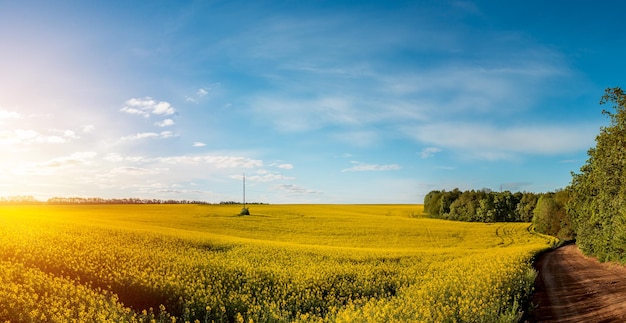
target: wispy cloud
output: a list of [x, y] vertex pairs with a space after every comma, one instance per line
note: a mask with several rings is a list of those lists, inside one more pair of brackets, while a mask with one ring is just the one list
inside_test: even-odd
[[174, 120], [173, 120], [169, 118], [167, 119], [165, 119], [159, 122], [155, 123], [156, 126], [161, 127], [166, 127], [171, 126], [175, 124]]
[[68, 169], [81, 167], [85, 165], [89, 165], [92, 160], [97, 156], [97, 152], [77, 152], [67, 156], [57, 157], [46, 161], [35, 163], [30, 163], [15, 170], [15, 173], [39, 175], [48, 175], [53, 174], [59, 171], [67, 172]]
[[208, 86], [202, 87], [196, 90], [196, 91], [193, 95], [189, 95], [185, 97], [185, 101], [198, 104], [204, 97], [212, 96], [217, 95], [215, 94], [219, 92], [221, 85], [220, 83], [213, 83]]
[[4, 120], [13, 119], [17, 119], [21, 118], [21, 115], [18, 113], [13, 111], [9, 111], [0, 109], [0, 122], [1, 124]]
[[275, 186], [277, 189], [288, 192], [289, 193], [301, 195], [299, 194], [310, 194], [314, 195], [323, 194], [322, 192], [309, 189], [306, 188], [298, 185], [290, 184], [282, 184]]
[[95, 157], [98, 154], [94, 152], [77, 152], [69, 156], [56, 158], [43, 163], [37, 165], [37, 166], [54, 168], [84, 164]]
[[[256, 175], [246, 176], [246, 180], [252, 182], [270, 182], [280, 180], [292, 180], [295, 178], [276, 173], [264, 172], [261, 173], [263, 174]], [[240, 180], [241, 179], [241, 175], [230, 175], [231, 178]]]
[[294, 168], [295, 167], [291, 164], [286, 163], [284, 164], [280, 164], [276, 165], [276, 167], [287, 170], [290, 170]]
[[400, 165], [394, 164], [382, 164], [384, 165], [376, 164], [369, 164], [356, 161], [352, 161], [353, 166], [349, 168], [343, 169], [342, 172], [350, 172], [373, 171], [392, 171], [401, 169]]
[[582, 125], [570, 125], [566, 126], [552, 125], [544, 125], [497, 127], [489, 124], [465, 122], [448, 122], [421, 125], [410, 129], [405, 129], [405, 133], [421, 143], [431, 144], [468, 153], [477, 158], [492, 160], [509, 159], [515, 154], [531, 154], [554, 155], [561, 153], [569, 153], [587, 149], [593, 144], [594, 135], [597, 131], [595, 127]]
[[244, 157], [232, 156], [224, 156], [206, 155], [204, 156], [184, 156], [162, 157], [156, 159], [160, 161], [169, 164], [211, 164], [218, 168], [254, 168], [263, 166], [263, 160], [252, 159]]
[[424, 159], [430, 158], [434, 156], [436, 154], [442, 151], [441, 148], [435, 147], [429, 147], [422, 149], [422, 151], [420, 153], [421, 158]]
[[122, 154], [116, 153], [109, 153], [105, 155], [103, 159], [107, 161], [116, 163], [120, 162], [141, 163], [147, 162], [150, 161], [147, 157], [141, 156], [123, 156]]
[[206, 146], [206, 144], [202, 142], [195, 142], [191, 145], [194, 147], [202, 147]]
[[78, 138], [73, 130], [52, 130], [51, 133], [59, 133], [59, 135], [47, 135], [31, 129], [14, 129], [12, 130], [6, 130], [0, 131], [0, 145], [10, 145], [33, 144], [61, 144], [66, 143], [74, 139]]
[[128, 114], [137, 115], [147, 118], [153, 115], [171, 115], [176, 112], [175, 108], [171, 106], [170, 102], [162, 101], [157, 102], [153, 99], [149, 97], [142, 98], [144, 99], [133, 98], [127, 101], [126, 102], [124, 107], [119, 110]]
[[87, 133], [92, 133], [94, 131], [95, 127], [96, 126], [89, 124], [91, 125], [84, 125], [80, 127], [82, 131], [82, 132]]
[[163, 139], [173, 137], [176, 135], [171, 131], [163, 131], [159, 133], [154, 132], [150, 132], [138, 133], [133, 135], [125, 136], [121, 138], [120, 137], [120, 141], [133, 141], [151, 138], [159, 138]]
[[[537, 108], [536, 104], [549, 95], [542, 84], [569, 77], [574, 73], [564, 62], [560, 53], [524, 38], [514, 32], [484, 33], [484, 39], [470, 38], [466, 30], [452, 27], [429, 32], [434, 21], [423, 12], [419, 23], [411, 22], [412, 26], [423, 26], [423, 32], [393, 33], [400, 29], [400, 21], [392, 21], [377, 30], [360, 24], [350, 25], [345, 17], [331, 16], [325, 26], [317, 21], [278, 16], [249, 35], [242, 35], [243, 40], [254, 37], [257, 45], [240, 50], [268, 62], [267, 66], [279, 66], [280, 72], [264, 70], [259, 64], [260, 74], [265, 76], [269, 89], [248, 99], [248, 103], [256, 117], [280, 132], [322, 133], [340, 142], [360, 147], [367, 147], [391, 138], [415, 138], [414, 134], [401, 130], [405, 128], [415, 129], [425, 125], [437, 125], [449, 122], [470, 123], [466, 120], [484, 120], [488, 117], [496, 123], [510, 123], [513, 118], [525, 119], [527, 112]], [[421, 53], [428, 53], [429, 63], [402, 66], [380, 57], [386, 55], [403, 54], [396, 51], [407, 47], [419, 57]], [[499, 159], [511, 157], [511, 151], [481, 151], [484, 158]], [[441, 145], [435, 140], [422, 140], [419, 142], [452, 152], [459, 152], [459, 148], [450, 144]], [[478, 12], [468, 2], [453, 10], [460, 10], [462, 14]], [[333, 26], [342, 32], [323, 32]], [[425, 152], [424, 159], [439, 152]], [[313, 47], [325, 48], [321, 51], [306, 50]], [[367, 35], [370, 37], [348, 37], [353, 35]], [[386, 35], [372, 38], [371, 35]]]
[[312, 130], [328, 125], [356, 125], [360, 123], [360, 119], [363, 114], [358, 112], [356, 108], [351, 101], [338, 97], [324, 97], [316, 100], [260, 97], [255, 99], [252, 103], [254, 111], [265, 118], [270, 117], [277, 130], [285, 132], [300, 132]]
[[162, 171], [166, 171], [168, 169], [151, 169], [147, 168], [135, 167], [125, 166], [127, 167], [118, 167], [114, 168], [109, 172], [112, 174], [134, 175], [151, 175], [156, 174]]
[[218, 155], [187, 155], [160, 157], [127, 156], [117, 153], [109, 153], [104, 156], [104, 160], [115, 163], [146, 164], [178, 165], [182, 166], [197, 165], [204, 165], [209, 164], [217, 168], [258, 168], [263, 167], [263, 161], [261, 160], [238, 156]]

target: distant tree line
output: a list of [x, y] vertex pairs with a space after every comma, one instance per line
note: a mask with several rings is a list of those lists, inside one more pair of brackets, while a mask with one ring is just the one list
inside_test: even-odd
[[0, 197], [0, 204], [38, 204], [43, 202], [39, 201], [32, 196], [26, 195], [21, 195], [23, 196], [18, 196]]
[[52, 197], [45, 201], [38, 200], [31, 196], [12, 196], [8, 197], [0, 197], [0, 204], [58, 204], [56, 205], [65, 204], [211, 204], [205, 201], [191, 200], [158, 199], [123, 198], [107, 198], [93, 197], [89, 198], [77, 197]]
[[566, 240], [572, 239], [572, 233], [571, 222], [567, 216], [566, 207], [569, 197], [569, 191], [565, 190], [547, 193], [518, 192], [514, 193], [509, 191], [499, 192], [494, 192], [488, 189], [478, 190], [461, 191], [457, 188], [451, 191], [435, 190], [428, 193], [424, 199], [424, 209], [431, 217], [458, 221], [479, 222], [533, 222], [536, 228], [540, 232], [556, 236]]
[[[243, 204], [242, 202], [232, 201], [222, 201], [218, 203], [221, 205], [239, 205]], [[269, 203], [257, 202], [246, 202], [246, 205], [262, 205], [267, 204]]]
[[[18, 196], [0, 197], [0, 204], [54, 204], [58, 205], [65, 204], [215, 204], [205, 201], [193, 200], [155, 199], [127, 198], [108, 198], [92, 197], [88, 198], [80, 197], [52, 197], [45, 201], [39, 201], [32, 196], [28, 196]], [[241, 205], [241, 202], [231, 201], [222, 201], [216, 204], [225, 205]], [[246, 203], [246, 204], [257, 205], [268, 204], [266, 203], [258, 202]]]
[[48, 204], [211, 204], [205, 201], [191, 200], [157, 199], [124, 198], [109, 198], [111, 199], [95, 197], [90, 198], [74, 197], [52, 197], [45, 202]]

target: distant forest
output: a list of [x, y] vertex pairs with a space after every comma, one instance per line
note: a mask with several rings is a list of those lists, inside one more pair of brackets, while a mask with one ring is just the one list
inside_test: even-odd
[[568, 190], [562, 190], [555, 192], [544, 193], [518, 192], [513, 193], [509, 191], [499, 192], [493, 192], [489, 190], [477, 190], [461, 191], [457, 188], [451, 191], [441, 191], [437, 190], [429, 192], [424, 199], [424, 209], [431, 217], [451, 220], [475, 222], [534, 222], [537, 231], [555, 236], [565, 240], [570, 240], [574, 237], [571, 222], [567, 215], [566, 208], [570, 195]]
[[[76, 197], [53, 197], [45, 201], [40, 201], [31, 196], [13, 196], [9, 197], [0, 197], [0, 204], [53, 204], [57, 205], [68, 204], [238, 204], [242, 204], [241, 202], [231, 201], [224, 201], [217, 203], [212, 203], [204, 201], [192, 200], [157, 199], [124, 198], [109, 198], [111, 199], [95, 197], [90, 198]], [[255, 202], [253, 203], [245, 203], [248, 204], [264, 204]]]

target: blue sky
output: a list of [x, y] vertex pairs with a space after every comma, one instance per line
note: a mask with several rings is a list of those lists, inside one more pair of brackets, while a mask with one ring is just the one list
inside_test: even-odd
[[607, 124], [598, 102], [606, 87], [620, 86], [626, 71], [626, 45], [621, 14], [626, 8], [620, 2], [532, 1], [517, 2], [485, 1], [109, 1], [8, 1], [0, 3], [0, 196], [31, 195], [41, 199], [58, 196], [194, 199], [215, 202], [241, 199], [241, 175], [247, 173], [248, 201], [275, 203], [421, 203], [425, 194], [434, 189], [482, 189], [544, 192], [564, 187], [584, 162], [600, 127]]

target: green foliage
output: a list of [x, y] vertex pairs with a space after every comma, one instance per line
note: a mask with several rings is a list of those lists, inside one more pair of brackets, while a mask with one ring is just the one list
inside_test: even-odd
[[472, 190], [462, 192], [457, 189], [451, 191], [431, 191], [425, 196], [424, 209], [431, 217], [452, 220], [474, 222], [533, 222], [538, 232], [555, 236], [563, 240], [572, 240], [574, 236], [572, 224], [566, 210], [570, 195], [570, 190], [562, 190], [555, 193], [506, 192], [495, 192], [484, 190], [476, 191]]
[[445, 191], [443, 192], [436, 190], [430, 192], [425, 196], [424, 201], [424, 212], [432, 216], [437, 217], [441, 214], [440, 213], [441, 198]]
[[555, 236], [562, 240], [573, 240], [573, 232], [570, 219], [566, 211], [566, 205], [569, 199], [569, 191], [560, 191], [556, 193], [549, 193], [541, 195], [539, 198], [533, 213], [534, 215], [532, 221], [537, 231], [546, 234]]
[[449, 192], [446, 193], [448, 194], [442, 194], [440, 202], [440, 207], [439, 214], [446, 214], [450, 213], [450, 208], [453, 202], [461, 196], [461, 191], [457, 188], [456, 187], [453, 191]]
[[476, 222], [478, 221], [483, 222], [477, 216], [471, 216], [477, 214], [477, 211], [480, 207], [480, 201], [484, 198], [486, 194], [482, 192], [469, 191], [462, 194], [450, 205], [450, 210], [449, 215], [451, 218], [455, 218], [461, 221], [471, 221]]
[[444, 191], [431, 191], [425, 196], [424, 203], [424, 211], [432, 217], [439, 218], [462, 221], [477, 222], [530, 222], [535, 205], [539, 195], [535, 193], [511, 193], [510, 191], [500, 192], [493, 192], [489, 190], [472, 191], [460, 191], [458, 188], [448, 192]]
[[518, 214], [520, 221], [525, 222], [529, 222], [533, 219], [534, 211], [535, 207], [538, 201], [539, 195], [532, 193], [523, 193], [522, 197], [521, 197], [519, 202], [516, 207], [516, 213]]
[[610, 126], [600, 128], [600, 133], [596, 138], [596, 146], [588, 151], [589, 158], [578, 174], [572, 172], [572, 196], [567, 206], [575, 228], [578, 245], [584, 253], [595, 256], [604, 261], [613, 260], [626, 261], [626, 109], [626, 95], [621, 88], [607, 88], [599, 104], [613, 104], [614, 113], [603, 109], [602, 113], [610, 117]]

